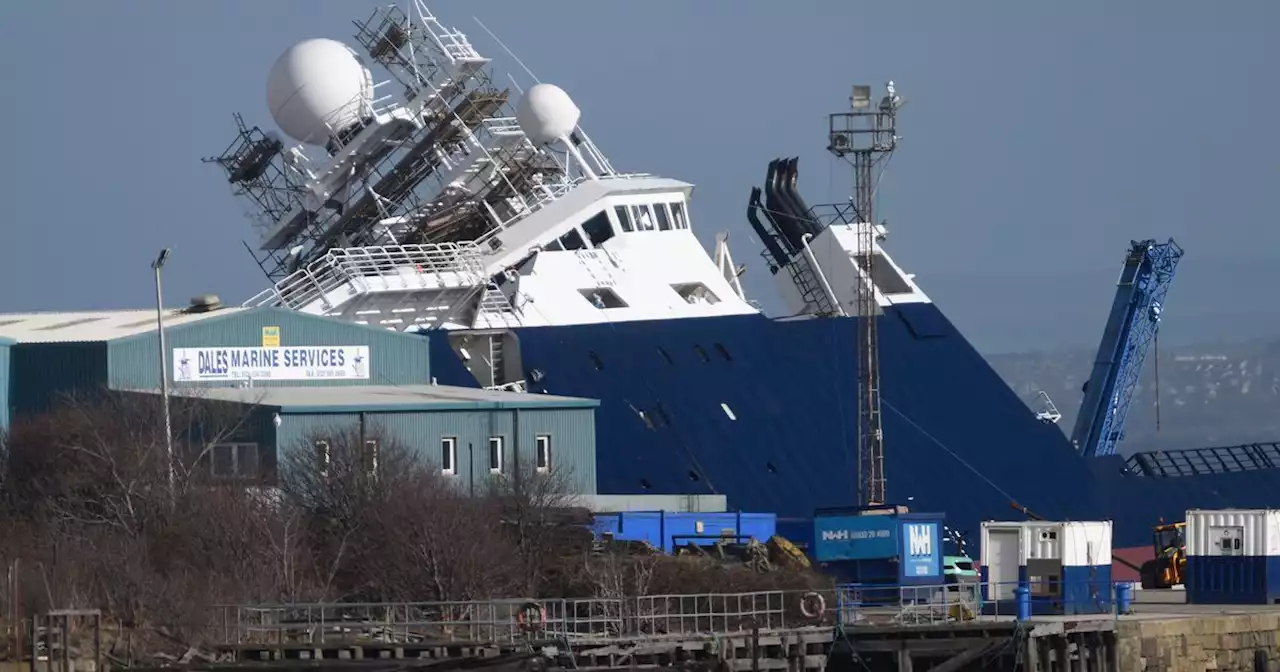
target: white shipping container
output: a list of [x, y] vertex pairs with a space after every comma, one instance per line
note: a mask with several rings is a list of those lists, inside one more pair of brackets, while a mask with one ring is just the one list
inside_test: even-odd
[[[994, 563], [1009, 563], [1016, 560], [1017, 566], [1025, 566], [1029, 560], [1048, 560], [1059, 561], [1065, 566], [1103, 566], [1112, 564], [1112, 523], [1108, 521], [1079, 521], [1063, 522], [1041, 521], [988, 521], [982, 523], [981, 540], [982, 567], [992, 567]], [[1016, 580], [1016, 574], [1011, 578], [1000, 578], [1000, 582]]]
[[1235, 509], [1205, 510], [1193, 509], [1186, 512], [1186, 539], [1188, 556], [1280, 556], [1280, 509]]

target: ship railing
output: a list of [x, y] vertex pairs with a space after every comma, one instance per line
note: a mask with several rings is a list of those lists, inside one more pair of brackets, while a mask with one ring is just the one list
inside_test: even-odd
[[1028, 610], [1031, 615], [1074, 615], [1082, 618], [1115, 619], [1128, 608], [1118, 597], [1122, 588], [1132, 591], [1132, 582], [1106, 580], [1046, 581], [985, 582], [975, 581], [914, 585], [903, 585], [879, 583], [843, 584], [836, 588], [837, 597], [834, 609], [836, 621], [843, 626], [892, 625], [896, 626], [929, 625], [983, 621], [1009, 621], [1018, 618], [1017, 589], [1022, 588], [1029, 592]]
[[495, 391], [501, 391], [521, 393], [526, 392], [526, 384], [524, 380], [520, 380], [497, 385], [487, 386], [485, 388], [486, 390]]
[[[759, 592], [656, 595], [607, 599], [503, 599], [472, 601], [392, 603], [321, 603], [218, 607], [213, 614], [213, 638], [226, 645], [308, 645], [367, 641], [390, 642], [452, 641], [516, 642], [531, 638], [558, 639], [574, 643], [614, 640], [623, 637], [671, 637], [834, 626], [831, 611], [806, 616], [804, 601], [819, 593], [812, 591], [763, 591]], [[835, 592], [827, 591], [823, 600], [834, 605]]]
[[473, 243], [440, 243], [331, 249], [326, 255], [279, 281], [274, 285], [244, 302], [245, 307], [278, 306], [300, 311], [320, 301], [326, 309], [332, 308], [332, 295], [345, 286], [351, 295], [380, 290], [443, 288], [481, 285], [484, 280], [484, 267], [481, 250]]

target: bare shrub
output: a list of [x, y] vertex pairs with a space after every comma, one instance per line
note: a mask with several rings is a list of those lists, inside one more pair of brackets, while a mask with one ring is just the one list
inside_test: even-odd
[[[538, 471], [530, 461], [515, 461], [506, 473], [486, 479], [478, 495], [462, 488], [411, 448], [388, 438], [378, 426], [342, 426], [316, 431], [270, 460], [276, 469], [253, 480], [214, 481], [213, 446], [240, 438], [256, 409], [196, 399], [173, 399], [174, 461], [170, 464], [156, 398], [146, 395], [106, 394], [68, 399], [46, 415], [19, 419], [8, 437], [0, 437], [0, 565], [10, 574], [0, 618], [54, 608], [102, 608], [126, 627], [145, 629], [163, 625], [170, 637], [196, 644], [208, 636], [213, 605], [344, 601], [461, 602], [491, 598], [592, 598], [616, 601], [646, 595], [822, 588], [824, 582], [813, 573], [789, 570], [761, 571], [761, 564], [733, 566], [711, 557], [651, 557], [593, 541], [590, 512], [574, 506], [572, 473]], [[440, 607], [443, 616], [466, 619], [465, 607]]]

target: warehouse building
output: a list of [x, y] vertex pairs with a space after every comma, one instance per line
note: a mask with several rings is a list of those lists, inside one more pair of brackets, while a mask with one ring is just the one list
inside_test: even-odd
[[301, 387], [181, 389], [178, 395], [244, 408], [230, 416], [248, 418], [234, 437], [213, 446], [211, 458], [200, 465], [212, 478], [271, 483], [292, 450], [301, 459], [327, 461], [335, 442], [357, 438], [360, 461], [371, 468], [391, 442], [414, 451], [442, 475], [457, 479], [460, 486], [473, 492], [484, 487], [486, 480], [496, 475], [514, 476], [517, 464], [523, 473], [531, 472], [560, 474], [573, 494], [595, 493], [595, 400], [434, 385], [376, 386], [354, 387]]
[[[169, 380], [176, 394], [179, 388], [301, 386], [402, 385], [431, 383], [428, 354], [421, 337], [274, 308], [223, 308], [214, 300], [195, 301], [188, 309], [166, 311], [164, 318]], [[24, 414], [48, 410], [63, 395], [77, 391], [157, 389], [161, 375], [155, 310], [0, 315], [0, 337], [11, 339], [9, 364], [0, 371], [6, 374], [12, 420]]]
[[[213, 297], [203, 297], [185, 309], [164, 312], [164, 334], [171, 395], [201, 400], [208, 407], [228, 408], [242, 419], [234, 435], [215, 446], [206, 465], [214, 478], [275, 480], [283, 451], [306, 442], [322, 441], [326, 432], [363, 431], [409, 447], [467, 487], [521, 464], [571, 474], [576, 493], [595, 493], [595, 400], [433, 386], [428, 345], [424, 337], [275, 308], [223, 308]], [[25, 415], [47, 411], [68, 394], [107, 391], [156, 395], [161, 377], [159, 335], [155, 310], [0, 315], [0, 395], [1, 422], [15, 422]], [[189, 430], [175, 425], [175, 435]]]
[[[0, 432], [7, 430], [9, 423], [10, 412], [9, 395], [9, 387], [6, 381], [0, 381]], [[10, 356], [10, 348], [15, 342], [11, 339], [0, 337], [0, 376], [9, 370]]]

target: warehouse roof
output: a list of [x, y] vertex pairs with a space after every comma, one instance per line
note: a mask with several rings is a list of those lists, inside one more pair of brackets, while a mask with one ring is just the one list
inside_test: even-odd
[[598, 400], [541, 394], [528, 394], [472, 388], [432, 385], [400, 386], [374, 386], [221, 388], [179, 388], [172, 391], [174, 395], [273, 407], [287, 413], [333, 413], [550, 408], [591, 408], [599, 405]]
[[[8, 338], [20, 343], [92, 342], [112, 340], [154, 331], [156, 324], [156, 311], [152, 310], [129, 310], [11, 314], [0, 314], [0, 338]], [[233, 307], [198, 313], [191, 313], [184, 310], [165, 310], [164, 323], [166, 327], [183, 325], [246, 310], [238, 307]]]

